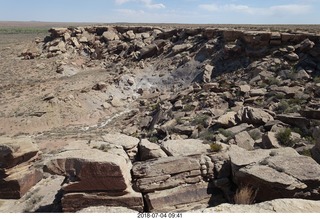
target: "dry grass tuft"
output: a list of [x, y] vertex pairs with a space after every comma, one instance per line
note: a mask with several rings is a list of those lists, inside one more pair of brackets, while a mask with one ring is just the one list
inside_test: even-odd
[[242, 186], [238, 188], [234, 197], [234, 203], [237, 204], [249, 205], [254, 203], [257, 192], [258, 191], [249, 186]]

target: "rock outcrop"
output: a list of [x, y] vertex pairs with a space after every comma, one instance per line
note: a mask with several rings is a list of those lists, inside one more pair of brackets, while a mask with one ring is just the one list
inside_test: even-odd
[[1, 137], [0, 140], [0, 198], [7, 199], [18, 199], [22, 197], [27, 191], [39, 182], [42, 178], [42, 170], [37, 169], [34, 165], [34, 161], [38, 156], [39, 150], [37, 145], [32, 142], [31, 138], [13, 138]]
[[122, 146], [109, 145], [107, 144], [113, 142], [114, 138], [108, 137], [109, 141], [95, 142], [91, 142], [87, 145], [83, 145], [84, 142], [78, 142], [70, 143], [70, 146], [50, 159], [46, 164], [46, 171], [55, 174], [66, 176], [62, 189], [67, 193], [63, 196], [62, 203], [63, 212], [75, 212], [87, 207], [104, 205], [107, 206], [121, 206], [137, 210], [142, 212], [143, 204], [142, 195], [133, 191], [131, 184], [131, 175], [130, 173], [132, 165], [130, 160], [123, 147], [135, 147], [130, 142], [125, 139], [116, 143]]
[[239, 185], [252, 185], [257, 192], [255, 200], [259, 202], [282, 198], [293, 198], [291, 197], [317, 200], [320, 196], [319, 191], [320, 169], [320, 165], [309, 157], [299, 155], [294, 149], [288, 148], [283, 148], [267, 150], [262, 150], [246, 151], [236, 146], [232, 146], [229, 153], [231, 164], [234, 182]]

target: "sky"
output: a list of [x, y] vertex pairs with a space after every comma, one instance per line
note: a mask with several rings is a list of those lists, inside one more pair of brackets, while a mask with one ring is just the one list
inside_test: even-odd
[[110, 23], [119, 22], [142, 23], [179, 23], [202, 24], [320, 24], [320, 0], [49, 0], [0, 0], [0, 21], [41, 21], [64, 22], [89, 22]]

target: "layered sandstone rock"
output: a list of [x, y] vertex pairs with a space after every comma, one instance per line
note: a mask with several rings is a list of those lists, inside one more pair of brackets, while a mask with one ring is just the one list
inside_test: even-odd
[[42, 170], [35, 167], [34, 164], [34, 160], [36, 159], [39, 152], [38, 146], [32, 142], [31, 138], [26, 137], [22, 138], [13, 138], [1, 137], [0, 140], [0, 198], [9, 199], [18, 199], [22, 197], [27, 191], [39, 182], [42, 178]]

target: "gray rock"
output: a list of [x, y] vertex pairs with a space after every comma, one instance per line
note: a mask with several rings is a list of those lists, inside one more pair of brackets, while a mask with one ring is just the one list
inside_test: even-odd
[[66, 183], [63, 188], [65, 191], [72, 192], [99, 191], [106, 191], [121, 192], [131, 188], [131, 176], [130, 171], [132, 166], [124, 152], [121, 154], [103, 151], [95, 149], [81, 149], [77, 150], [70, 150], [59, 153], [46, 162], [46, 170], [51, 173], [66, 176]]
[[79, 193], [71, 193], [65, 194], [61, 201], [62, 205], [63, 212], [76, 212], [89, 207], [91, 208], [96, 206], [115, 207], [123, 207], [137, 211], [142, 212], [144, 204], [143, 203], [143, 198], [141, 193], [137, 193], [133, 191], [130, 191], [124, 194], [113, 192], [108, 193], [106, 192]]
[[286, 55], [285, 56], [286, 59], [290, 61], [298, 61], [299, 59], [299, 57], [296, 53], [292, 52]]
[[103, 38], [106, 42], [115, 40], [119, 40], [119, 36], [113, 31], [112, 31], [108, 30], [110, 31], [105, 31], [102, 35]]
[[148, 193], [145, 197], [147, 205], [148, 211], [155, 212], [167, 212], [171, 210], [176, 210], [179, 206], [184, 204], [199, 203], [208, 203], [211, 197], [211, 194], [208, 194], [208, 187], [207, 183], [199, 183], [197, 184], [180, 186], [175, 188], [162, 191], [158, 191], [154, 193]]
[[88, 207], [80, 210], [75, 213], [139, 213], [138, 211], [124, 207], [114, 207], [100, 206], [96, 206], [94, 207]]
[[253, 128], [253, 126], [246, 123], [242, 123], [242, 124], [226, 129], [226, 131], [231, 132], [234, 134], [237, 134], [243, 131], [245, 131], [251, 128]]
[[280, 148], [282, 147], [279, 143], [276, 137], [276, 133], [274, 132], [269, 132], [265, 133], [262, 137], [262, 140], [263, 148], [267, 149], [274, 148]]
[[139, 143], [139, 139], [137, 138], [125, 135], [123, 134], [116, 133], [112, 134], [107, 134], [101, 137], [103, 138], [105, 142], [116, 145], [119, 145], [123, 147], [125, 151], [126, 150], [127, 150], [137, 147]]
[[253, 188], [257, 189], [256, 201], [263, 201], [281, 198], [290, 198], [292, 197], [310, 199], [318, 199], [320, 195], [318, 192], [320, 177], [320, 167], [314, 160], [309, 157], [299, 155], [293, 148], [284, 148], [265, 150], [246, 151], [235, 146], [232, 146], [229, 153], [233, 175], [233, 179], [236, 184], [240, 185], [244, 184], [253, 186]]
[[161, 176], [168, 175], [172, 175], [180, 173], [187, 172], [195, 170], [200, 170], [200, 164], [198, 160], [193, 158], [185, 157], [164, 157], [166, 158], [162, 158], [150, 160], [142, 162], [138, 162], [134, 163], [132, 170], [133, 177], [136, 178], [143, 178]]
[[243, 122], [245, 122], [249, 124], [259, 125], [263, 125], [270, 121], [274, 120], [273, 116], [272, 116], [267, 112], [262, 109], [255, 108], [247, 106], [238, 111], [237, 114], [238, 118]]
[[316, 201], [300, 199], [275, 199], [277, 200], [268, 201], [252, 205], [242, 205], [222, 204], [212, 208], [203, 209], [194, 211], [191, 213], [199, 213], [197, 212], [206, 213], [320, 213], [320, 202]]
[[147, 139], [142, 139], [138, 146], [140, 158], [141, 161], [144, 161], [150, 159], [165, 157], [167, 157], [167, 154], [162, 150], [160, 146], [154, 143], [149, 142]]
[[28, 161], [36, 156], [39, 151], [39, 149], [37, 145], [33, 143], [31, 138], [27, 137], [15, 138], [4, 137], [0, 137], [0, 168], [11, 168], [15, 166], [24, 162]]
[[175, 54], [180, 53], [193, 47], [192, 46], [191, 44], [179, 44], [181, 45], [176, 45], [172, 48], [172, 52]]
[[247, 150], [253, 150], [254, 148], [255, 141], [254, 141], [248, 133], [247, 131], [242, 131], [244, 132], [241, 132], [235, 135], [235, 139], [236, 143], [238, 146]]
[[232, 111], [231, 112], [227, 112], [227, 113], [219, 117], [216, 122], [217, 123], [223, 127], [231, 127], [236, 125], [237, 123], [237, 116], [236, 118], [237, 113]]
[[204, 144], [201, 140], [195, 139], [187, 139], [185, 140], [170, 140], [163, 142], [162, 147], [162, 148], [168, 155], [173, 156], [179, 157], [180, 156], [187, 156], [204, 154], [208, 153], [208, 150], [210, 150], [210, 145], [206, 144]]
[[214, 67], [210, 65], [206, 64], [203, 68], [203, 72], [202, 81], [205, 83], [209, 83], [211, 82], [211, 78], [212, 72]]

